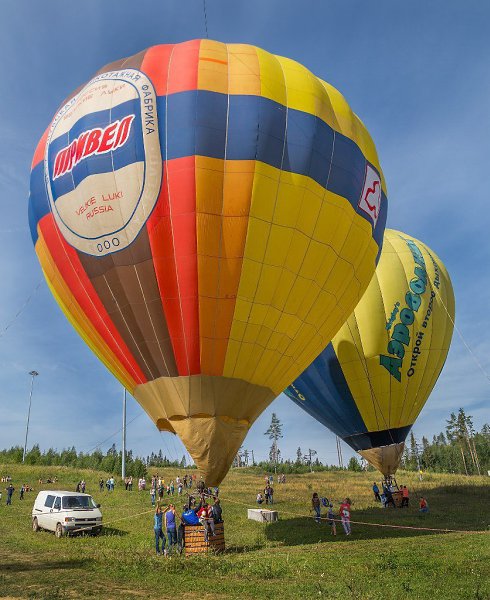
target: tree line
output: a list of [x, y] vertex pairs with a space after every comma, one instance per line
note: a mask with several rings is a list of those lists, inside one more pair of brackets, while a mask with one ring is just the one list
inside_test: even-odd
[[[122, 467], [122, 452], [118, 451], [114, 443], [104, 455], [98, 448], [88, 453], [79, 452], [73, 447], [59, 451], [52, 448], [42, 452], [36, 443], [26, 454], [24, 463], [29, 465], [52, 466], [62, 466], [106, 472], [112, 474], [120, 474]], [[184, 455], [181, 460], [171, 460], [162, 454], [161, 450], [157, 453], [152, 453], [145, 458], [136, 456], [130, 450], [126, 452], [126, 474], [137, 478], [144, 477], [155, 468], [172, 467], [181, 469], [186, 468], [186, 458]], [[0, 463], [22, 463], [23, 450], [22, 446], [15, 446], [8, 449], [0, 450]]]
[[401, 468], [414, 471], [418, 470], [448, 473], [459, 473], [469, 475], [486, 475], [490, 469], [490, 424], [485, 423], [480, 431], [475, 431], [472, 416], [466, 414], [463, 408], [460, 408], [457, 414], [453, 412], [447, 421], [445, 431], [433, 436], [431, 442], [424, 436], [419, 444], [412, 431], [409, 442], [405, 448], [401, 464]]
[[[431, 442], [424, 436], [419, 443], [412, 432], [403, 454], [401, 464], [402, 469], [413, 471], [426, 471], [475, 475], [486, 475], [490, 470], [490, 424], [485, 424], [479, 432], [475, 430], [472, 419], [462, 408], [456, 413], [451, 413], [444, 432], [434, 435]], [[279, 440], [283, 438], [282, 425], [277, 415], [273, 413], [270, 426], [265, 433], [272, 442], [268, 461], [255, 462], [252, 451], [240, 449], [233, 466], [255, 467], [257, 471], [276, 471], [287, 474], [326, 470], [343, 470], [342, 466], [324, 464], [318, 459], [316, 450], [310, 449], [303, 451], [299, 446], [295, 459], [283, 459], [279, 447]], [[122, 452], [118, 451], [114, 443], [105, 454], [98, 448], [88, 453], [79, 452], [73, 447], [59, 451], [52, 448], [42, 452], [37, 443], [26, 454], [24, 462], [29, 465], [62, 466], [100, 471], [115, 474], [121, 472], [122, 462]], [[143, 477], [154, 469], [170, 467], [181, 469], [194, 466], [187, 465], [185, 456], [180, 460], [170, 460], [160, 451], [144, 457], [134, 456], [131, 450], [126, 453], [126, 474], [135, 477]], [[9, 449], [0, 450], [0, 463], [22, 463], [23, 450], [21, 446], [16, 446]], [[370, 468], [355, 457], [350, 457], [347, 470], [358, 471]]]
[[[486, 423], [478, 433], [475, 429], [472, 416], [466, 414], [462, 407], [457, 414], [452, 412], [446, 422], [445, 431], [433, 436], [432, 443], [424, 436], [419, 443], [412, 430], [409, 441], [405, 446], [400, 466], [403, 469], [413, 471], [429, 471], [447, 473], [459, 473], [469, 475], [485, 475], [490, 472], [490, 424]], [[342, 466], [324, 465], [317, 459], [312, 459], [318, 452], [310, 448], [305, 452], [299, 447], [296, 452], [296, 460], [285, 460], [281, 458], [281, 452], [278, 445], [280, 439], [283, 438], [282, 425], [276, 414], [273, 412], [270, 426], [264, 434], [272, 441], [268, 461], [258, 464], [264, 470], [279, 470], [284, 473], [303, 472], [310, 470], [343, 469]], [[364, 462], [355, 457], [351, 457], [346, 468], [352, 471], [375, 470]], [[248, 461], [243, 465], [239, 452], [236, 466], [247, 466]]]

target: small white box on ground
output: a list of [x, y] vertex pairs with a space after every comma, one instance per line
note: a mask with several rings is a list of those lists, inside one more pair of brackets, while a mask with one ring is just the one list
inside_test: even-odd
[[278, 512], [276, 511], [260, 509], [248, 509], [248, 519], [253, 520], [260, 522], [276, 522], [278, 519]]

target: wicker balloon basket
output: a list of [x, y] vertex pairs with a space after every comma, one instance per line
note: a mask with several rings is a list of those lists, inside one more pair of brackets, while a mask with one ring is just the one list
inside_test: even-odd
[[209, 533], [207, 542], [205, 539], [205, 531], [203, 525], [185, 525], [183, 538], [186, 557], [197, 554], [208, 553], [219, 553], [225, 551], [224, 525], [223, 523], [215, 524], [215, 534], [214, 536]]

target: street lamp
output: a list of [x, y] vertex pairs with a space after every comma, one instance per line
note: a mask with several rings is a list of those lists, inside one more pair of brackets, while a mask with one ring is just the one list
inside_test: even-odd
[[27, 420], [26, 427], [25, 441], [23, 454], [22, 463], [24, 463], [27, 450], [28, 433], [30, 416], [32, 398], [34, 378], [40, 374], [34, 370], [28, 373], [31, 377], [31, 382], [29, 398], [29, 404]]

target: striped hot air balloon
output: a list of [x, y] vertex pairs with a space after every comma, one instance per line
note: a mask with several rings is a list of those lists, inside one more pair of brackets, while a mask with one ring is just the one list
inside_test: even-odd
[[387, 210], [386, 191], [374, 144], [339, 92], [297, 63], [248, 45], [199, 40], [155, 47], [105, 67], [63, 103], [36, 148], [32, 168], [29, 216], [35, 248], [50, 289], [70, 322], [96, 354], [144, 408], [159, 429], [177, 432], [210, 484], [220, 483], [252, 423], [266, 406], [319, 354], [352, 310], [371, 279], [381, 246]]
[[451, 281], [445, 267], [436, 254], [420, 241], [403, 233], [386, 229], [382, 254], [374, 276], [358, 305], [328, 346], [294, 383], [287, 388], [286, 394], [305, 410], [334, 432], [386, 476], [393, 475], [399, 464], [407, 435], [429, 396], [444, 365], [451, 341], [454, 321], [455, 303]]

